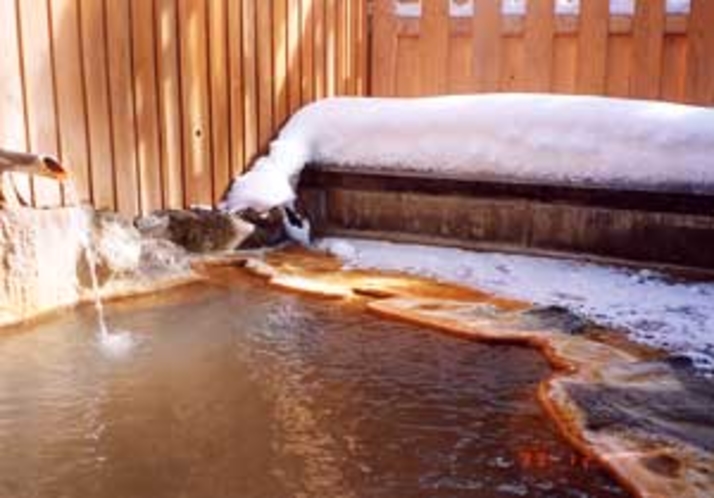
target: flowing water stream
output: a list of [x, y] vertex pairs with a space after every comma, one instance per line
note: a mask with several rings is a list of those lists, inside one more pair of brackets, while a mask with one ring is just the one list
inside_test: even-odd
[[[92, 226], [91, 211], [85, 212], [78, 209], [74, 222], [74, 229], [79, 232], [84, 254], [89, 272], [91, 284], [93, 301], [97, 320], [99, 344], [106, 353], [116, 355], [124, 354], [132, 348], [134, 342], [131, 333], [127, 331], [111, 330], [108, 326], [101, 294], [97, 270], [97, 254], [92, 235]], [[75, 182], [70, 178], [63, 182], [67, 203], [71, 206], [80, 206], [81, 202], [77, 193]]]

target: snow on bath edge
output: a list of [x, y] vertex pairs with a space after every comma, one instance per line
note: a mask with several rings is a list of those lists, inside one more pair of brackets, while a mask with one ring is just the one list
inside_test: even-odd
[[567, 260], [487, 252], [475, 252], [448, 248], [430, 247], [365, 240], [327, 238], [320, 241], [320, 247], [340, 257], [347, 267], [401, 271], [465, 285], [492, 292], [502, 296], [526, 300], [539, 305], [560, 305], [602, 324], [625, 330], [633, 340], [690, 358], [701, 371], [714, 374], [714, 283], [688, 283], [667, 281], [661, 274], [647, 270], [639, 271]]
[[528, 181], [573, 184], [592, 184], [611, 187], [650, 188], [706, 193], [714, 192], [714, 109], [677, 104], [598, 97], [542, 94], [483, 94], [470, 96], [455, 96], [408, 99], [356, 98], [346, 97], [326, 99], [304, 107], [290, 119], [271, 146], [270, 153], [258, 160], [250, 171], [234, 181], [221, 207], [235, 212], [250, 206], [259, 210], [291, 203], [300, 172], [307, 163], [332, 164], [347, 168], [401, 170], [463, 176], [509, 178]]

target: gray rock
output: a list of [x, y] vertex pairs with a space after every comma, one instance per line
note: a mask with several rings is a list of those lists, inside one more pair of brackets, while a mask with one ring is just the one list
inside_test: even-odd
[[133, 223], [143, 236], [150, 238], [155, 238], [168, 240], [194, 253], [204, 253], [234, 250], [253, 234], [255, 227], [239, 217], [231, 214], [218, 211], [203, 209], [193, 209], [189, 210], [167, 210], [159, 211], [138, 219]]
[[283, 213], [279, 208], [275, 208], [266, 213], [259, 213], [249, 209], [240, 213], [239, 216], [245, 221], [253, 225], [255, 228], [254, 232], [241, 243], [239, 249], [252, 249], [275, 246], [288, 240], [283, 220]]

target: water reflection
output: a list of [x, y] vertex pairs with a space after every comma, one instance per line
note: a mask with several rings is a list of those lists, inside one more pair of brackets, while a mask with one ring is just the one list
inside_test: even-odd
[[534, 351], [513, 347], [494, 347], [464, 342], [410, 326], [382, 321], [349, 306], [310, 300], [266, 289], [256, 280], [226, 278], [224, 282], [111, 305], [107, 311], [116, 327], [137, 331], [137, 346], [118, 362], [106, 357], [95, 347], [92, 309], [79, 310], [0, 339], [0, 496], [24, 497], [326, 497], [461, 497], [522, 496], [607, 497], [624, 495], [597, 466], [582, 459], [561, 441], [535, 402], [535, 385], [548, 371], [545, 362]]

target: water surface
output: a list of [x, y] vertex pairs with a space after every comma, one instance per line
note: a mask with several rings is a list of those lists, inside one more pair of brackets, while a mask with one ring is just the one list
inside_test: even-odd
[[84, 307], [36, 325], [0, 335], [0, 498], [32, 498], [411, 497], [607, 497], [626, 496], [601, 469], [569, 449], [535, 401], [536, 384], [550, 371], [537, 352], [518, 347], [482, 345], [448, 337], [418, 327], [376, 319], [353, 306], [310, 299], [269, 289], [260, 281], [227, 272], [224, 279], [155, 296], [110, 304], [106, 310], [111, 326], [134, 332], [135, 347], [125, 356], [108, 355], [98, 346], [93, 308]]

